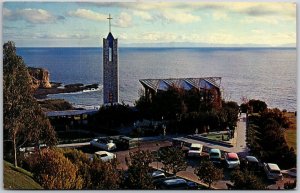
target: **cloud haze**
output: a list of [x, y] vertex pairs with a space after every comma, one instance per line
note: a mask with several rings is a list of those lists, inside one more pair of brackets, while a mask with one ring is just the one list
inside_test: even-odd
[[38, 2], [5, 2], [3, 5], [3, 41], [16, 40], [23, 46], [30, 46], [33, 41], [38, 42], [42, 45], [85, 46], [101, 46], [99, 39], [107, 36], [108, 30], [108, 14], [110, 13], [113, 18], [111, 22], [114, 37], [120, 38], [120, 44], [172, 43], [187, 43], [237, 45], [249, 45], [262, 44], [271, 46], [292, 45], [296, 45], [296, 4], [287, 2], [274, 2], [270, 3], [250, 2], [176, 2], [155, 2], [151, 3], [133, 2], [75, 2], [50, 2], [46, 3]]

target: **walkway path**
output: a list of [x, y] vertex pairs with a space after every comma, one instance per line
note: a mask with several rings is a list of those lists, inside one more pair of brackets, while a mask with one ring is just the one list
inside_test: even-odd
[[244, 113], [243, 112], [239, 118], [239, 120], [237, 123], [237, 127], [234, 138], [235, 140], [235, 144], [232, 150], [233, 152], [240, 153], [238, 154], [242, 157], [246, 157], [244, 156], [248, 155], [249, 149], [247, 146], [246, 137], [246, 114]]
[[230, 147], [216, 144], [212, 142], [207, 142], [195, 139], [189, 139], [184, 137], [178, 138], [179, 140], [188, 141], [190, 142], [202, 144], [204, 146], [210, 148], [216, 148], [226, 152], [234, 152], [239, 154], [239, 156], [244, 157], [247, 155], [248, 155], [249, 150], [247, 146], [246, 139], [246, 116], [245, 114], [241, 114], [237, 123], [237, 127], [234, 134], [234, 138], [232, 139], [232, 143], [233, 147]]

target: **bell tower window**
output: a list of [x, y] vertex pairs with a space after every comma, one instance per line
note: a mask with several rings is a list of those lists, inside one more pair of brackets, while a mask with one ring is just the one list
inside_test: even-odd
[[111, 63], [112, 59], [112, 48], [109, 47], [109, 60]]

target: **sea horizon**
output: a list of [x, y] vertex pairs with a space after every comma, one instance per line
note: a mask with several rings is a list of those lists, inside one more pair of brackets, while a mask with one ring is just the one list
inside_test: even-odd
[[[255, 47], [247, 47], [239, 46], [241, 47], [230, 46], [228, 47], [224, 46], [216, 47], [211, 46], [204, 47], [200, 46], [198, 47], [196, 46], [192, 47], [194, 46], [187, 47], [189, 46], [184, 47], [176, 46], [156, 46], [158, 47], [152, 46], [124, 46], [120, 45], [119, 48], [134, 48], [138, 49], [149, 48], [166, 48], [170, 49], [174, 48], [175, 49], [180, 48], [187, 49], [192, 48], [196, 48], [215, 49], [223, 49], [221, 48], [228, 49], [297, 49], [297, 46], [293, 47], [284, 47], [286, 46], [278, 47], [274, 47], [270, 46], [262, 47], [259, 46]], [[64, 46], [56, 47], [48, 46], [50, 47], [44, 46], [29, 46], [17, 47], [20, 48], [99, 48], [103, 49], [102, 48], [101, 44], [99, 47], [95, 46]]]

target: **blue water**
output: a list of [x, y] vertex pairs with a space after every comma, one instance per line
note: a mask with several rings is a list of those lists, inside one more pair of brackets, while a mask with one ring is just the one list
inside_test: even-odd
[[[275, 107], [292, 111], [296, 110], [297, 55], [296, 49], [290, 48], [119, 48], [119, 55], [120, 100], [132, 105], [138, 98], [140, 90], [142, 87], [138, 79], [153, 78], [198, 77], [218, 76], [222, 77], [221, 86], [225, 100], [233, 100], [241, 104], [241, 97], [253, 98], [265, 101], [269, 107]], [[47, 68], [50, 72], [50, 80], [56, 82], [62, 82], [63, 84], [78, 83], [90, 84], [97, 83], [102, 84], [102, 48], [18, 48], [17, 53], [22, 56], [28, 66]], [[66, 94], [49, 95], [48, 98], [63, 98], [76, 105], [91, 106], [98, 106], [102, 104], [102, 89], [97, 91]]]

